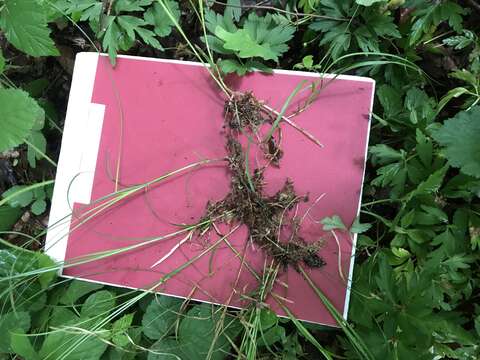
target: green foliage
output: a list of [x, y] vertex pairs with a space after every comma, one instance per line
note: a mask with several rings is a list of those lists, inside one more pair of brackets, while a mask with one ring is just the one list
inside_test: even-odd
[[6, 89], [0, 88], [0, 107], [2, 110], [0, 117], [0, 125], [2, 129], [0, 136], [0, 151], [4, 151], [20, 144], [29, 136], [31, 131], [37, 122], [43, 122], [44, 116], [44, 111], [26, 92], [18, 89]]
[[[333, 19], [320, 19], [310, 24], [310, 29], [321, 33], [322, 35], [319, 45], [328, 45], [329, 51], [333, 59], [337, 59], [343, 54], [348, 51], [353, 52], [359, 49], [365, 52], [379, 52], [382, 50], [379, 46], [381, 38], [400, 38], [400, 34], [391, 17], [379, 10], [378, 6], [367, 7], [360, 15], [358, 19], [361, 23], [352, 28], [350, 22], [343, 20], [356, 14], [358, 5], [354, 1], [350, 0], [345, 1], [339, 0], [321, 0], [321, 14]], [[363, 1], [362, 5], [372, 5], [379, 1]], [[340, 20], [332, 20], [336, 18]]]
[[9, 353], [14, 351], [11, 347], [11, 339], [12, 333], [19, 332], [24, 332], [29, 330], [30, 326], [30, 316], [28, 312], [23, 312], [19, 311], [13, 312], [14, 311], [0, 315], [0, 330], [2, 334], [2, 337], [0, 337], [0, 353]]
[[[62, 0], [58, 5], [61, 10], [71, 16], [76, 21], [88, 21], [91, 29], [97, 34], [98, 38], [102, 39], [102, 47], [108, 52], [112, 64], [115, 65], [117, 53], [121, 50], [126, 51], [130, 49], [138, 39], [155, 49], [164, 50], [157, 38], [167, 36], [171, 33], [173, 23], [160, 5], [152, 0], [122, 0], [116, 1], [112, 8], [112, 13], [104, 16], [102, 12], [102, 2], [95, 0]], [[165, 1], [166, 7], [167, 5], [178, 22], [180, 14], [177, 2], [173, 1]], [[139, 12], [144, 14], [143, 19], [135, 15]]]
[[[149, 360], [154, 360], [172, 358], [176, 355], [182, 359], [190, 359], [194, 360], [206, 359], [208, 354], [210, 354], [210, 358], [216, 360], [223, 359], [230, 346], [228, 338], [234, 338], [240, 329], [236, 319], [231, 319], [227, 314], [227, 318], [222, 321], [220, 310], [213, 308], [206, 304], [193, 306], [185, 315], [179, 326], [177, 338], [165, 337], [161, 338], [154, 343], [151, 349], [152, 351], [149, 355]], [[199, 337], [195, 334], [203, 334]]]
[[47, 198], [51, 198], [51, 188], [40, 187], [30, 190], [29, 191], [28, 186], [24, 185], [15, 185], [10, 188], [2, 194], [2, 198], [12, 197], [12, 199], [8, 201], [9, 205], [14, 208], [21, 207], [26, 207], [30, 205], [30, 209], [35, 215], [39, 215], [43, 213], [46, 209], [47, 204], [46, 202]]
[[162, 296], [153, 300], [152, 301], [147, 308], [142, 320], [142, 324], [144, 328], [144, 332], [146, 336], [153, 340], [157, 340], [173, 332], [175, 323], [176, 323], [179, 317], [182, 301], [172, 297]]
[[207, 11], [205, 15], [206, 23], [206, 28], [216, 36], [208, 36], [203, 40], [208, 42], [210, 48], [217, 53], [225, 55], [235, 55], [236, 59], [226, 59], [219, 62], [220, 67], [224, 73], [230, 73], [235, 72], [239, 75], [243, 75], [247, 72], [257, 69], [259, 70], [268, 71], [268, 67], [262, 65], [256, 58], [267, 60], [279, 61], [279, 57], [287, 51], [289, 47], [286, 43], [292, 38], [295, 31], [294, 27], [277, 23], [274, 17], [270, 13], [263, 17], [259, 17], [254, 13], [250, 13], [248, 17], [244, 20], [240, 29], [233, 21], [233, 15], [229, 16], [227, 11], [223, 16], [212, 11]]
[[0, 9], [0, 27], [5, 34], [8, 41], [18, 49], [32, 56], [38, 56], [59, 55], [59, 53], [50, 37], [50, 30], [47, 25], [46, 16], [44, 9], [40, 4], [35, 1], [29, 0], [4, 0]]
[[460, 32], [462, 29], [462, 15], [467, 14], [467, 10], [455, 2], [453, 1], [442, 1], [434, 4], [422, 3], [416, 4], [417, 8], [414, 13], [414, 21], [411, 29], [411, 33], [409, 41], [411, 45], [416, 44], [423, 38], [430, 37], [439, 25], [443, 22], [447, 22], [455, 31]]
[[4, 57], [3, 56], [1, 49], [0, 50], [0, 74], [2, 74], [5, 68], [6, 62]]
[[443, 125], [438, 130], [433, 133], [433, 137], [440, 145], [444, 146], [444, 152], [449, 162], [452, 166], [459, 167], [464, 174], [480, 177], [480, 144], [478, 140], [478, 134], [480, 134], [480, 123], [478, 120], [480, 117], [480, 106], [477, 106], [468, 111], [460, 112], [454, 117], [445, 121]]

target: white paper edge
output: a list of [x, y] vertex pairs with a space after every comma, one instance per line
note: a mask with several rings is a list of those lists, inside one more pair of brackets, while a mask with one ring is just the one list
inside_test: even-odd
[[[71, 208], [75, 202], [85, 204], [90, 202], [93, 180], [104, 113], [104, 105], [92, 104], [91, 101], [98, 60], [98, 53], [79, 53], [76, 58], [68, 103], [54, 188], [45, 245], [45, 253], [58, 262], [62, 263], [65, 258], [65, 254], [72, 215]], [[83, 145], [88, 141], [90, 146], [86, 147]]]
[[[99, 56], [108, 57], [105, 53], [81, 52], [76, 55], [75, 64], [67, 109], [61, 148], [52, 200], [45, 246], [45, 253], [58, 262], [64, 262], [71, 217], [70, 204], [76, 203], [90, 203], [95, 168], [99, 145], [105, 105], [91, 103], [96, 72]], [[373, 107], [375, 82], [372, 78], [350, 75], [322, 74], [302, 71], [284, 70], [275, 69], [272, 73], [279, 74], [314, 77], [335, 78], [342, 80], [357, 81], [372, 83], [372, 91], [366, 142], [364, 170], [360, 190], [357, 217], [360, 213], [371, 122], [371, 114]], [[352, 240], [352, 249], [343, 314], [343, 318], [347, 320], [349, 307], [357, 238], [355, 233]], [[127, 55], [118, 55], [119, 58], [197, 66], [206, 66], [199, 62], [143, 57]], [[137, 288], [88, 279], [81, 280], [133, 289]], [[81, 145], [87, 138], [95, 143], [86, 149]], [[82, 119], [88, 119], [88, 126], [80, 127]], [[300, 320], [320, 325], [331, 326], [331, 324], [323, 324], [301, 319]], [[185, 298], [174, 294], [161, 293], [170, 296]], [[76, 151], [77, 147], [85, 150], [81, 153]], [[70, 196], [67, 200], [67, 192], [70, 185]], [[74, 279], [76, 277], [61, 275], [65, 277]], [[61, 219], [60, 225], [54, 225]], [[216, 304], [212, 302], [200, 300], [207, 303]]]
[[[363, 172], [360, 190], [357, 217], [360, 216], [364, 182], [367, 162], [367, 158], [369, 142], [371, 124], [373, 107], [375, 90], [375, 81], [371, 79], [373, 83], [372, 86], [371, 102], [370, 104], [368, 124], [366, 142], [364, 164]], [[352, 241], [352, 249], [347, 286], [343, 315], [343, 319], [347, 320], [348, 316], [349, 304], [350, 300], [351, 288], [353, 280], [353, 270], [355, 262], [356, 246], [358, 234], [354, 234]]]

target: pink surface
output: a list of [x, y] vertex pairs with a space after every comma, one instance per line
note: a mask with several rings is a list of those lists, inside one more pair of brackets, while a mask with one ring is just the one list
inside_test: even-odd
[[[169, 172], [202, 159], [225, 157], [225, 135], [222, 131], [224, 101], [205, 69], [199, 66], [120, 58], [114, 71], [110, 68], [107, 57], [100, 57], [97, 70], [92, 102], [106, 105], [105, 115], [92, 192], [92, 201], [113, 192], [116, 161], [121, 146], [120, 182], [124, 185], [143, 183]], [[357, 214], [360, 197], [373, 82], [336, 79], [323, 90], [319, 98], [304, 112], [292, 119], [313, 134], [325, 145], [323, 149], [286, 124], [282, 124], [284, 153], [279, 169], [269, 168], [266, 173], [267, 192], [273, 193], [281, 187], [287, 177], [293, 180], [297, 194], [309, 194], [310, 201], [299, 206], [298, 213], [302, 215], [317, 197], [325, 193], [302, 224], [301, 233], [308, 242], [324, 237], [326, 246], [318, 252], [327, 263], [323, 268], [307, 270], [317, 285], [343, 313], [347, 286], [338, 275], [338, 247], [332, 236], [321, 231], [321, 226], [312, 220], [338, 214], [348, 226]], [[193, 224], [204, 214], [207, 200], [221, 200], [229, 190], [229, 175], [224, 163], [218, 162], [174, 177], [141, 193], [97, 216], [72, 232], [68, 240], [66, 260], [89, 253], [117, 248], [137, 243], [143, 239], [157, 237], [179, 230], [178, 224]], [[173, 248], [184, 236], [163, 240], [127, 253], [82, 265], [64, 269], [64, 274], [135, 288], [149, 288], [161, 278], [204, 250], [219, 237], [213, 234], [188, 241], [157, 267], [150, 267]], [[256, 289], [257, 281], [244, 265], [239, 273], [241, 261], [225, 243], [221, 243], [214, 252], [210, 252], [156, 288], [159, 292], [217, 303], [244, 306], [248, 303], [241, 299]], [[313, 291], [298, 272], [291, 267], [282, 272], [273, 291], [287, 300], [285, 304], [300, 319], [331, 325], [336, 324]], [[262, 99], [270, 106], [279, 110], [298, 83], [304, 79], [312, 81], [312, 77], [286, 74], [265, 75], [258, 73], [230, 82], [239, 91], [252, 90], [257, 98]], [[258, 273], [262, 273], [264, 258], [262, 251], [247, 241], [247, 230], [242, 228], [230, 236], [230, 241]], [[353, 242], [349, 235], [339, 233], [344, 273], [348, 275]], [[284, 314], [270, 296], [267, 301], [278, 314]], [[289, 108], [293, 111], [303, 97], [299, 95]], [[76, 217], [86, 207], [75, 204]], [[123, 121], [123, 143], [120, 144], [120, 126]], [[222, 225], [221, 229], [226, 233], [232, 226]], [[251, 163], [255, 163], [259, 157], [252, 155]]]

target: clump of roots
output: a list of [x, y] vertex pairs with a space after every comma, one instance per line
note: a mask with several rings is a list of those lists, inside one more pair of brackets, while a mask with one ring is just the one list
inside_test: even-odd
[[[233, 94], [235, 95], [225, 103], [224, 110], [225, 122], [228, 129], [237, 135], [247, 132], [252, 134], [256, 134], [260, 126], [264, 124], [272, 124], [274, 119], [270, 115], [270, 113], [266, 113], [262, 105], [251, 92]], [[266, 159], [273, 165], [278, 167], [283, 153], [279, 146], [278, 142], [272, 135], [266, 143], [260, 144]]]
[[244, 129], [248, 129], [254, 131], [265, 122], [269, 122], [271, 120], [261, 111], [262, 107], [260, 103], [251, 92], [234, 94], [230, 100], [227, 100], [224, 107], [225, 119], [227, 126], [231, 129], [241, 131]]
[[[274, 196], [267, 196], [263, 194], [264, 181], [263, 170], [257, 169], [250, 175], [245, 167], [243, 150], [241, 145], [233, 136], [227, 135], [227, 145], [229, 168], [231, 175], [231, 190], [223, 200], [208, 204], [206, 218], [219, 218], [227, 223], [233, 221], [247, 225], [250, 239], [285, 269], [290, 265], [297, 269], [300, 261], [309, 267], [322, 267], [325, 263], [317, 254], [320, 244], [308, 244], [298, 235], [299, 227], [293, 220], [285, 220], [286, 213], [300, 202], [308, 200], [307, 196], [298, 196], [295, 192], [292, 181], [287, 179], [281, 189]], [[290, 225], [290, 234], [287, 239], [282, 241], [279, 237], [282, 227]]]
[[[258, 135], [257, 131], [261, 125], [268, 123], [273, 124], [273, 119], [263, 112], [262, 105], [251, 92], [234, 94], [225, 104], [225, 109], [226, 146], [229, 169], [231, 176], [230, 191], [223, 200], [213, 203], [208, 202], [205, 219], [218, 219], [225, 222], [236, 222], [247, 226], [249, 233], [249, 238], [277, 263], [285, 269], [290, 266], [298, 270], [301, 261], [308, 267], [316, 268], [326, 265], [324, 261], [317, 253], [321, 246], [321, 242], [310, 244], [299, 236], [300, 223], [295, 218], [287, 218], [289, 210], [293, 209], [299, 202], [308, 201], [308, 196], [300, 196], [295, 193], [293, 182], [287, 178], [282, 188], [273, 196], [264, 195], [264, 167], [255, 169], [252, 173], [245, 163], [246, 156], [242, 146], [238, 140], [242, 134]], [[283, 153], [272, 135], [266, 144], [259, 144], [269, 164], [279, 165], [279, 161]], [[285, 236], [286, 228], [289, 234]], [[207, 229], [202, 229], [203, 234]]]

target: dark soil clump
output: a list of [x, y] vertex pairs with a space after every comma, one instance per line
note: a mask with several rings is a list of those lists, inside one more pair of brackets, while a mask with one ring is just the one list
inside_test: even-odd
[[[317, 253], [321, 246], [319, 242], [308, 244], [299, 235], [300, 225], [296, 219], [288, 217], [288, 211], [292, 209], [300, 202], [309, 200], [307, 195], [300, 196], [295, 193], [293, 182], [287, 178], [282, 188], [273, 196], [264, 195], [264, 168], [258, 168], [251, 172], [245, 164], [245, 153], [237, 137], [245, 131], [255, 132], [259, 126], [266, 122], [271, 122], [261, 113], [259, 101], [250, 93], [235, 96], [225, 104], [225, 116], [226, 126], [228, 130], [226, 146], [231, 177], [230, 191], [225, 198], [220, 201], [208, 204], [206, 218], [218, 218], [225, 222], [237, 222], [247, 226], [251, 240], [285, 269], [290, 265], [298, 270], [300, 261], [308, 267], [316, 268], [326, 265], [324, 261]], [[271, 136], [273, 145], [267, 144], [266, 148], [272, 150], [264, 153], [268, 160], [279, 162], [281, 151]], [[285, 236], [285, 227], [290, 231], [289, 235]]]

